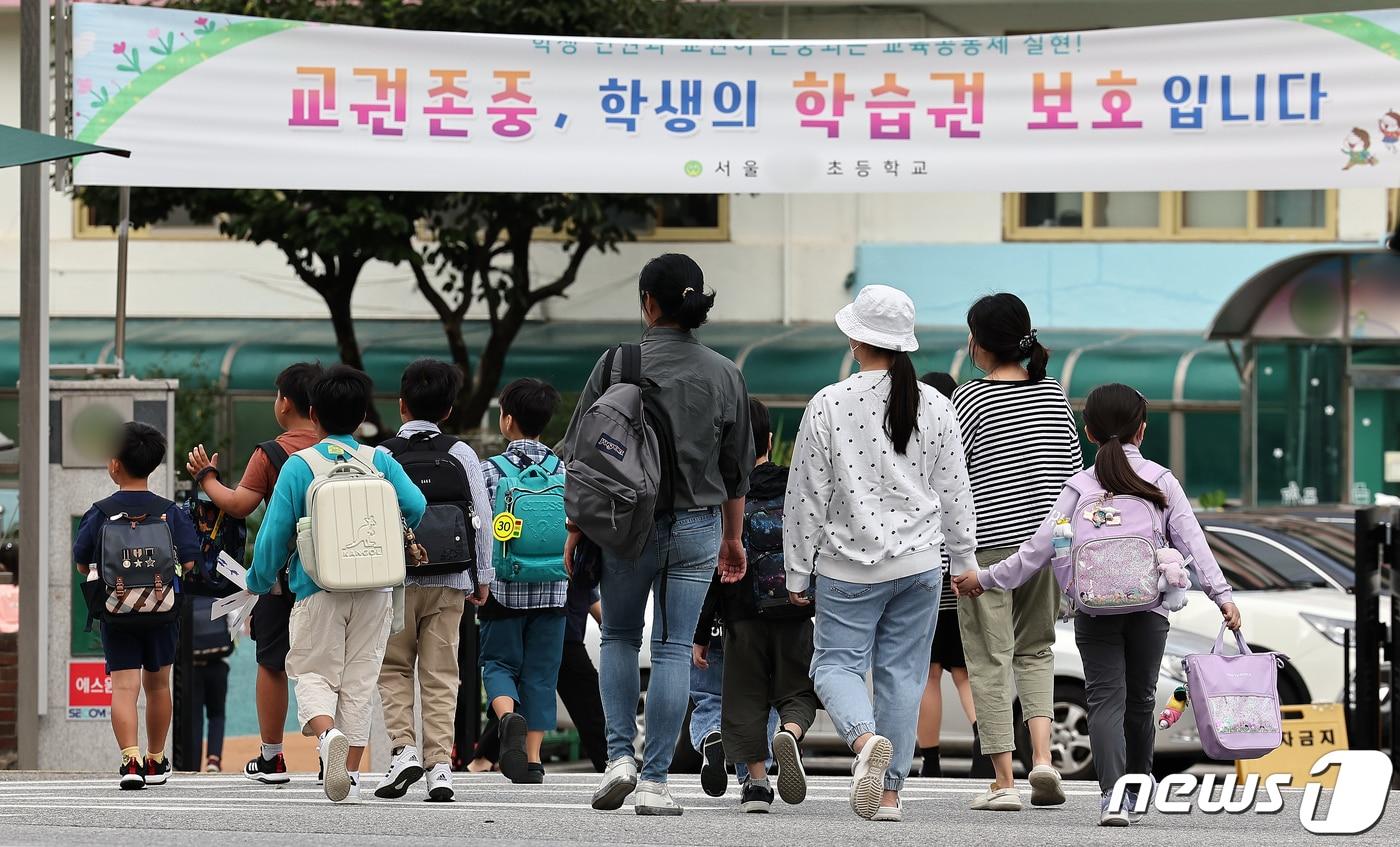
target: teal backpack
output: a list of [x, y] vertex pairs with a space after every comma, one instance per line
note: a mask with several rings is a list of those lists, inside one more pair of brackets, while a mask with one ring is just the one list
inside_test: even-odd
[[[563, 562], [563, 552], [567, 536], [564, 493], [565, 477], [562, 461], [552, 454], [542, 462], [519, 468], [502, 455], [490, 459], [503, 475], [495, 490], [493, 529], [494, 546], [492, 559], [497, 579], [509, 582], [539, 583], [566, 580], [568, 575]], [[514, 517], [514, 532], [503, 532], [500, 525], [508, 514]], [[501, 540], [502, 535], [509, 535], [508, 540]]]

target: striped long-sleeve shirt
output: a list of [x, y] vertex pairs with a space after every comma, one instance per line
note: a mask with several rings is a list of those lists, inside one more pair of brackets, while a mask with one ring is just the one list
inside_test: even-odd
[[1063, 389], [1056, 380], [1048, 378], [1037, 381], [969, 381], [957, 387], [952, 398], [959, 424], [974, 501], [979, 549], [1017, 547], [1031, 537], [1053, 507], [1066, 481], [1083, 468], [1083, 457], [1074, 417]]

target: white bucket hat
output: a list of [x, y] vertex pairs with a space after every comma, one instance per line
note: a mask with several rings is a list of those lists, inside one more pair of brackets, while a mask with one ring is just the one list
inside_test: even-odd
[[854, 301], [841, 309], [835, 316], [836, 325], [848, 338], [878, 348], [900, 352], [913, 352], [919, 348], [915, 332], [915, 307], [910, 297], [901, 290], [885, 285], [870, 285], [860, 290]]

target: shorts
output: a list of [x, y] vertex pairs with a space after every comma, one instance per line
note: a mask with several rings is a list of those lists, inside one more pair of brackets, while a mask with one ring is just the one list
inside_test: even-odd
[[110, 627], [105, 623], [100, 624], [101, 639], [108, 674], [118, 671], [143, 669], [150, 672], [155, 672], [174, 663], [177, 651], [179, 624], [172, 622], [151, 628], [134, 628]]
[[283, 594], [267, 594], [260, 597], [254, 606], [251, 616], [250, 627], [251, 635], [256, 644], [256, 664], [273, 672], [284, 673], [286, 658], [290, 648], [289, 631], [289, 616], [297, 598], [286, 589]]
[[932, 644], [930, 664], [940, 664], [944, 669], [955, 668], [965, 668], [966, 664], [956, 608], [939, 612]]

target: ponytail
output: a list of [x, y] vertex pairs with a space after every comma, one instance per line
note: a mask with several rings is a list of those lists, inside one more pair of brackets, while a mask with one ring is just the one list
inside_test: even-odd
[[897, 453], [904, 455], [910, 439], [916, 427], [920, 400], [920, 390], [913, 363], [907, 352], [884, 351], [892, 357], [888, 370], [891, 384], [884, 421], [886, 434], [890, 437]]
[[653, 297], [664, 319], [673, 322], [682, 330], [692, 330], [704, 324], [716, 298], [715, 292], [705, 290], [703, 271], [690, 256], [672, 253], [659, 256], [647, 263], [639, 275], [639, 292], [644, 295], [649, 294]]
[[1033, 328], [1029, 336], [1030, 342], [1029, 358], [1026, 366], [1028, 375], [1031, 381], [1039, 381], [1045, 378], [1050, 355], [1050, 351], [1040, 343]]
[[1088, 396], [1083, 414], [1088, 434], [1099, 444], [1094, 463], [1095, 476], [1105, 491], [1113, 494], [1139, 497], [1163, 509], [1168, 506], [1166, 497], [1160, 489], [1140, 477], [1133, 469], [1123, 449], [1123, 442], [1133, 440], [1147, 419], [1147, 401], [1138, 391], [1128, 386], [1114, 383], [1097, 387]]

